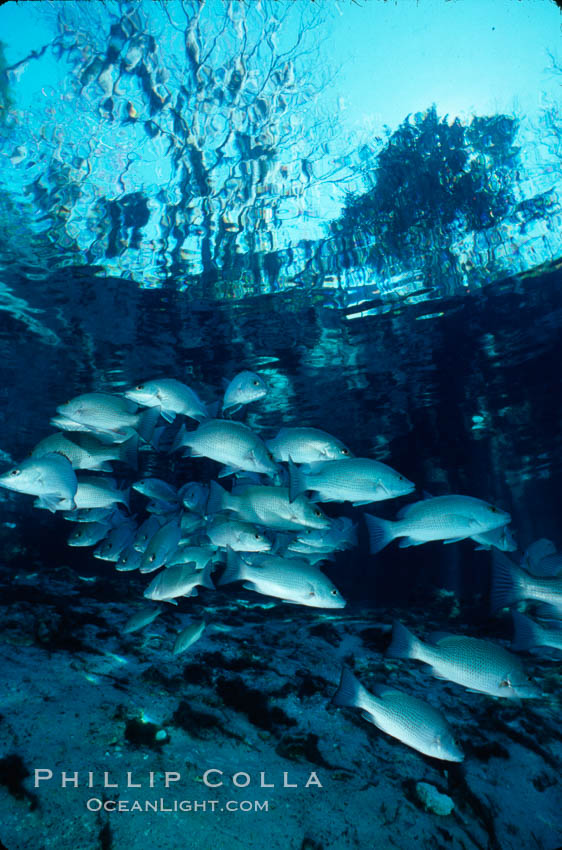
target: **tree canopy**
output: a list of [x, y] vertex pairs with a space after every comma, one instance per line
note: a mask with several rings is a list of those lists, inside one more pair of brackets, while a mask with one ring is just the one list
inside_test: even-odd
[[417, 263], [430, 251], [436, 252], [442, 260], [455, 236], [464, 231], [478, 231], [492, 226], [507, 213], [513, 202], [513, 167], [520, 151], [514, 144], [518, 126], [514, 118], [504, 115], [475, 117], [466, 125], [457, 118], [451, 123], [433, 107], [424, 113], [409, 117], [390, 135], [381, 151], [365, 169], [364, 178], [369, 187], [367, 191], [350, 196], [336, 228], [340, 236], [363, 248], [363, 261], [379, 270], [386, 270], [394, 264], [404, 268]]

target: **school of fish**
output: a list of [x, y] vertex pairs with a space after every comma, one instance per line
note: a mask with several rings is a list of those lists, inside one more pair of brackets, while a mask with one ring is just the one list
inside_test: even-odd
[[[416, 485], [390, 466], [368, 457], [356, 457], [341, 440], [320, 429], [306, 426], [284, 427], [266, 440], [234, 415], [268, 395], [267, 382], [256, 372], [242, 371], [229, 382], [220, 401], [208, 406], [191, 387], [174, 378], [158, 378], [136, 385], [123, 393], [87, 392], [59, 406], [50, 423], [59, 430], [41, 440], [22, 463], [0, 475], [0, 487], [34, 496], [36, 507], [61, 514], [76, 524], [67, 541], [71, 547], [94, 547], [94, 557], [115, 563], [116, 570], [151, 574], [143, 597], [157, 604], [138, 610], [123, 627], [130, 634], [149, 625], [170, 603], [237, 582], [247, 589], [285, 602], [318, 608], [341, 609], [347, 602], [322, 569], [322, 563], [357, 544], [356, 524], [347, 517], [328, 518], [320, 503], [336, 502], [360, 506], [412, 495]], [[518, 549], [509, 528], [511, 517], [506, 511], [474, 496], [455, 494], [433, 497], [426, 495], [401, 507], [394, 522], [364, 513], [372, 555], [398, 538], [400, 547], [417, 546], [433, 540], [448, 544], [469, 538], [481, 549], [493, 549], [492, 609], [513, 608], [515, 651], [541, 646], [562, 650], [562, 556], [550, 541], [540, 540], [529, 547], [518, 565], [504, 554]], [[388, 657], [414, 659], [430, 666], [431, 674], [473, 691], [504, 698], [539, 698], [542, 691], [529, 677], [520, 658], [497, 643], [464, 635], [436, 634], [423, 641], [395, 621]], [[345, 666], [332, 703], [360, 709], [365, 719], [417, 751], [445, 761], [463, 761], [464, 755], [446, 718], [434, 706], [397, 689], [378, 683], [371, 694]], [[147, 450], [193, 458], [192, 470], [200, 457], [221, 465], [212, 481], [189, 480], [176, 486], [156, 477], [138, 478], [139, 459]], [[207, 626], [204, 619], [190, 622], [176, 637], [172, 654], [183, 653], [199, 639]]]

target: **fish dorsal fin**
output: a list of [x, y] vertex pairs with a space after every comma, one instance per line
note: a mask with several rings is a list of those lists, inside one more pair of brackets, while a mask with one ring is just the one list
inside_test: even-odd
[[409, 504], [404, 506], [397, 512], [396, 517], [398, 519], [402, 519], [406, 517], [411, 509], [415, 503], [411, 504]]
[[392, 687], [385, 684], [380, 683], [375, 685], [370, 689], [373, 695], [380, 699], [384, 699], [391, 696], [398, 696], [402, 695], [402, 692]]
[[427, 500], [432, 499], [434, 498], [433, 494], [432, 494], [425, 490], [423, 490], [422, 493], [422, 498], [424, 501]]
[[448, 632], [437, 631], [430, 634], [428, 638], [429, 642], [436, 646], [441, 645], [446, 642], [458, 637]]

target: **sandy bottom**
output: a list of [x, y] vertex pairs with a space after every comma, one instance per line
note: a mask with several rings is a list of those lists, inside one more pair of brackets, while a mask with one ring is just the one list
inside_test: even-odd
[[[141, 632], [123, 634], [124, 623], [143, 603], [123, 600], [124, 583], [136, 581], [120, 573], [85, 582], [75, 572], [63, 567], [48, 573], [1, 568], [0, 845], [10, 850], [185, 850], [335, 850], [381, 848], [541, 848], [553, 850], [562, 846], [560, 676], [555, 654], [525, 659], [546, 692], [543, 700], [524, 703], [499, 701], [432, 678], [427, 668], [414, 662], [384, 660], [392, 618], [398, 616], [422, 634], [435, 629], [468, 630], [461, 620], [429, 619], [423, 612], [347, 609], [333, 614], [286, 604], [269, 607], [270, 600], [251, 593], [211, 593], [172, 607]], [[461, 766], [429, 759], [379, 731], [355, 710], [330, 706], [344, 658], [365, 685], [388, 681], [442, 709], [457, 732], [467, 757]], [[192, 619], [204, 615], [209, 625], [199, 642], [177, 657], [171, 651], [176, 633]], [[451, 798], [455, 807], [449, 816], [425, 810], [414, 789], [423, 780]], [[52, 778], [35, 785], [35, 770], [52, 771]], [[70, 780], [77, 772], [78, 784], [61, 785], [63, 771]], [[181, 776], [165, 788], [165, 771]]]

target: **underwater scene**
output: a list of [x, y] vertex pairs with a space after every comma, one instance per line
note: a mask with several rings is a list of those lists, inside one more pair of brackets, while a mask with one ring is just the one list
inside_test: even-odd
[[562, 144], [560, 8], [551, 0], [165, 0], [3, 3], [0, 13], [0, 850], [440, 850], [560, 850], [562, 846], [562, 522]]

